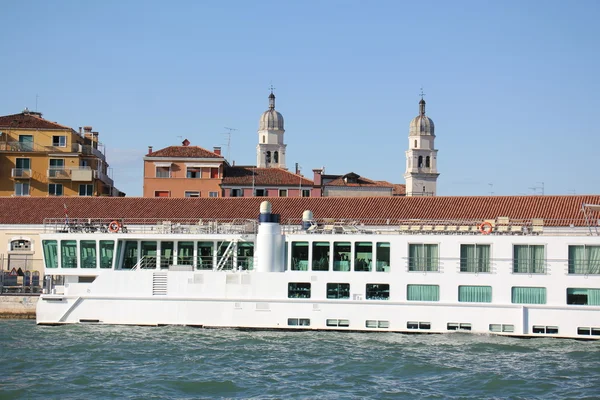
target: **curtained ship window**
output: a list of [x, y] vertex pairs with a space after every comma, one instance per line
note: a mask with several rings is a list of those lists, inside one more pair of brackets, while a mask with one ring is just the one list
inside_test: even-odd
[[543, 245], [513, 245], [513, 273], [518, 273], [541, 274], [545, 273], [545, 249]]
[[460, 272], [483, 273], [487, 273], [491, 272], [490, 263], [490, 252], [491, 246], [486, 244], [462, 244], [461, 247]]
[[439, 271], [439, 261], [438, 244], [409, 244], [409, 271]]
[[546, 288], [540, 287], [512, 287], [512, 303], [517, 304], [546, 304]]
[[468, 302], [491, 303], [492, 301], [492, 286], [459, 286], [458, 291], [458, 302]]
[[407, 301], [439, 301], [439, 285], [410, 285], [410, 283], [407, 287]]
[[600, 274], [600, 246], [594, 246], [583, 245], [579, 246], [569, 246], [568, 263], [568, 270], [569, 274]]

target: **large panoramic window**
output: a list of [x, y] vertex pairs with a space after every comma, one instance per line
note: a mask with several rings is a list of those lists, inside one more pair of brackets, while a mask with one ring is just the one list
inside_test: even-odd
[[513, 245], [513, 273], [518, 273], [541, 274], [545, 273], [545, 249], [543, 245]]
[[81, 268], [96, 268], [96, 240], [80, 240], [80, 250]]
[[61, 268], [77, 268], [77, 242], [74, 240], [61, 240]]
[[517, 304], [546, 304], [546, 288], [538, 287], [512, 287], [512, 303]]
[[42, 245], [43, 243], [43, 250], [45, 262], [45, 268], [58, 268], [58, 253], [57, 248], [58, 250], [57, 241], [55, 240], [43, 240]]
[[330, 242], [313, 242], [312, 249], [312, 271], [329, 271], [329, 254]]
[[410, 283], [407, 287], [407, 301], [439, 301], [439, 285], [410, 285]]
[[305, 282], [298, 283], [294, 282], [290, 282], [288, 285], [288, 298], [311, 298], [311, 283]]
[[239, 267], [243, 270], [253, 270], [254, 252], [254, 242], [238, 242], [237, 247], [237, 262]]
[[569, 246], [568, 261], [568, 270], [569, 274], [600, 274], [600, 246], [581, 245], [573, 246]]
[[197, 242], [197, 253], [198, 257], [197, 264], [197, 269], [206, 270], [213, 270], [213, 254], [214, 242]]
[[409, 244], [409, 271], [439, 271], [439, 265], [438, 244]]
[[308, 271], [308, 256], [309, 242], [291, 242], [291, 270], [296, 271]]
[[490, 272], [490, 245], [482, 244], [462, 244], [460, 249], [461, 253], [460, 266], [460, 272], [486, 273]]
[[[177, 257], [178, 259], [178, 265], [193, 265], [194, 242], [188, 241], [182, 241], [178, 243]], [[227, 248], [230, 242], [221, 242], [223, 243], [221, 247], [222, 249], [220, 256], [222, 256]], [[229, 261], [234, 257], [231, 255], [229, 255]], [[225, 269], [231, 269], [230, 267]], [[232, 264], [231, 262], [228, 264]]]
[[572, 305], [587, 305], [600, 306], [600, 289], [590, 288], [567, 288], [567, 304]]
[[458, 291], [458, 298], [459, 302], [470, 302], [491, 303], [492, 299], [492, 286], [459, 286]]
[[114, 248], [115, 242], [112, 240], [101, 240], [99, 244], [100, 244], [100, 268], [110, 269], [112, 267], [114, 252]]
[[390, 242], [376, 242], [376, 271], [383, 272], [389, 272], [390, 266]]
[[333, 249], [334, 258], [333, 271], [350, 271], [351, 253], [351, 242], [334, 242], [334, 251]]
[[355, 242], [355, 250], [354, 271], [371, 271], [372, 260], [373, 256], [373, 247], [372, 242]]

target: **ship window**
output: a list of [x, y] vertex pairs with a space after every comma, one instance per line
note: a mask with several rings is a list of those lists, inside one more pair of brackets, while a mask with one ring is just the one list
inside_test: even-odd
[[518, 273], [541, 274], [545, 273], [545, 249], [543, 245], [513, 245], [513, 273]]
[[535, 334], [558, 334], [558, 327], [556, 326], [535, 326], [535, 324], [532, 328], [532, 332]]
[[288, 285], [288, 298], [311, 298], [311, 283], [306, 283], [302, 282], [300, 283], [290, 282]]
[[376, 271], [383, 272], [389, 272], [390, 260], [390, 242], [377, 242], [376, 247]]
[[112, 268], [113, 257], [114, 253], [114, 246], [115, 242], [111, 240], [100, 240], [100, 268], [108, 268], [108, 269]]
[[463, 272], [486, 273], [490, 272], [490, 245], [482, 244], [462, 244], [460, 248], [461, 253], [460, 266], [460, 271]]
[[157, 241], [141, 241], [141, 254], [142, 260], [140, 264], [140, 268], [145, 269], [155, 269], [157, 265], [156, 261], [157, 261]]
[[409, 244], [409, 271], [439, 271], [439, 263], [438, 244]]
[[212, 270], [213, 266], [213, 242], [198, 242], [197, 247], [198, 260], [197, 261], [197, 269], [206, 270]]
[[591, 335], [591, 328], [587, 327], [578, 327], [577, 334], [580, 335]]
[[96, 277], [94, 276], [79, 276], [78, 279], [78, 283], [92, 283], [95, 281]]
[[458, 302], [468, 302], [491, 303], [492, 301], [492, 286], [458, 286]]
[[502, 332], [511, 333], [515, 332], [514, 331], [514, 325], [510, 324], [503, 324], [502, 327]]
[[388, 300], [390, 295], [390, 284], [366, 284], [366, 300]]
[[592, 305], [596, 306], [600, 305], [600, 289], [576, 288], [567, 288], [567, 304], [572, 305]]
[[123, 264], [122, 269], [130, 269], [134, 267], [137, 263], [138, 259], [138, 241], [125, 241], [125, 246]]
[[42, 245], [43, 243], [43, 250], [45, 262], [45, 268], [58, 268], [57, 250], [58, 246], [56, 240], [43, 240]]
[[61, 268], [77, 268], [77, 244], [75, 240], [61, 240]]
[[242, 270], [253, 270], [254, 248], [254, 242], [239, 242], [237, 245], [237, 259], [238, 267]]
[[414, 321], [408, 321], [407, 324], [407, 329], [419, 329], [419, 323]]
[[459, 329], [459, 323], [447, 323], [447, 330], [451, 331], [455, 331]]
[[569, 246], [568, 261], [568, 268], [569, 274], [600, 274], [600, 246], [592, 246], [585, 245], [581, 246]]
[[172, 266], [174, 259], [174, 242], [170, 241], [161, 242], [160, 247], [160, 269], [168, 269], [171, 264]]
[[312, 249], [312, 271], [329, 271], [329, 256], [330, 242], [313, 242]]
[[80, 240], [80, 252], [81, 268], [96, 268], [96, 240]]
[[439, 301], [439, 285], [410, 285], [410, 283], [407, 287], [407, 301]]
[[327, 283], [327, 299], [348, 299], [350, 298], [349, 294], [350, 290], [350, 284], [346, 283]]
[[389, 328], [389, 321], [381, 320], [383, 321], [378, 321], [378, 328], [386, 329]]
[[460, 323], [459, 328], [461, 330], [465, 330], [470, 331], [472, 329], [472, 325], [469, 323]]
[[333, 271], [350, 271], [351, 249], [351, 242], [334, 242], [334, 260]]
[[330, 327], [349, 327], [350, 324], [349, 320], [345, 319], [327, 319], [326, 321], [326, 325]]
[[310, 326], [310, 319], [302, 318], [288, 318], [288, 326]]
[[355, 250], [354, 271], [370, 271], [373, 255], [373, 247], [371, 242], [355, 242]]
[[308, 242], [291, 242], [291, 253], [292, 261], [291, 270], [300, 271], [308, 271], [308, 252], [309, 246]]
[[366, 323], [366, 328], [377, 328], [377, 321], [375, 320], [367, 320]]
[[546, 304], [546, 288], [538, 287], [512, 287], [512, 303], [517, 304]]
[[[188, 241], [178, 242], [177, 255], [177, 260], [178, 265], [193, 265], [194, 242]], [[224, 251], [229, 243], [230, 242], [222, 242], [222, 250]]]

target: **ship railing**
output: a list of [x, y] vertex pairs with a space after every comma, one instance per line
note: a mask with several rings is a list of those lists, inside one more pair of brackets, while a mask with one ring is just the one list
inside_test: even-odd
[[[380, 234], [424, 234], [489, 235], [561, 235], [568, 236], [597, 235], [600, 220], [588, 217], [579, 219], [545, 219], [541, 218], [519, 219], [506, 217], [486, 218], [476, 220], [468, 219], [439, 220], [435, 219], [367, 219], [327, 218], [304, 221], [300, 219], [287, 219], [283, 226], [284, 233], [357, 234], [371, 233]], [[593, 225], [594, 229], [589, 227]]]
[[225, 235], [244, 234], [257, 234], [258, 221], [247, 219], [216, 219], [194, 218], [165, 219], [159, 218], [78, 218], [64, 217], [62, 218], [44, 218], [44, 232], [51, 233], [123, 233], [138, 234], [142, 233], [167, 234], [221, 234]]

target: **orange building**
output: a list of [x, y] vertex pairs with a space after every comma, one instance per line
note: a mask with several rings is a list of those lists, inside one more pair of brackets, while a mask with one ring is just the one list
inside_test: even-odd
[[143, 197], [221, 197], [221, 186], [224, 169], [227, 163], [221, 152], [220, 147], [215, 147], [213, 152], [197, 146], [190, 146], [190, 142], [186, 138], [180, 146], [172, 146], [156, 151], [152, 151], [152, 147], [149, 147], [148, 153], [144, 158], [144, 174]]
[[42, 118], [42, 113], [26, 110], [19, 114], [0, 116], [0, 196], [31, 196], [35, 197], [58, 196], [118, 196], [125, 195], [115, 188], [113, 180], [107, 175], [108, 167], [101, 143], [98, 140], [98, 132], [92, 131], [92, 127], [79, 128], [79, 133], [68, 127]]

